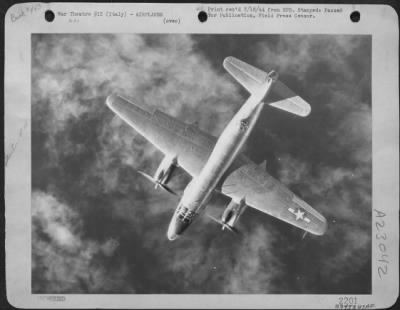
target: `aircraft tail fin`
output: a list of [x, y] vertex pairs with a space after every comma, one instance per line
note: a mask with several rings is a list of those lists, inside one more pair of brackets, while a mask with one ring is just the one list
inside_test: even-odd
[[269, 75], [265, 72], [236, 58], [232, 57], [226, 57], [223, 63], [224, 68], [245, 88], [252, 94], [258, 92], [260, 88], [264, 85]]
[[234, 57], [226, 57], [223, 63], [224, 68], [251, 94], [257, 93], [266, 86], [265, 85], [268, 78], [274, 79], [274, 84], [271, 89], [271, 95], [275, 100], [272, 102], [268, 102], [268, 104], [276, 108], [301, 116], [306, 116], [310, 113], [311, 109], [310, 105], [308, 103], [295, 93], [283, 83], [277, 80], [277, 73], [273, 71], [267, 73]]

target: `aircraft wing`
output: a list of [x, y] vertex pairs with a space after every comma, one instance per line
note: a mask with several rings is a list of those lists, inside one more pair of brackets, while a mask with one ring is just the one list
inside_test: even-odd
[[262, 168], [253, 163], [249, 162], [248, 163], [230, 172], [224, 181], [221, 188], [222, 193], [238, 201], [244, 197], [247, 205], [260, 211], [268, 214], [295, 226], [316, 235], [323, 235], [327, 228], [327, 224], [326, 220], [323, 216], [304, 201], [298, 197], [282, 184], [271, 176]]
[[[223, 181], [220, 189], [223, 195], [239, 200], [244, 197], [247, 205], [314, 234], [321, 235], [325, 232], [327, 225], [324, 217], [270, 175], [266, 171], [249, 160], [244, 154], [240, 154], [228, 170]], [[178, 164], [193, 177], [198, 175], [206, 162], [212, 151], [216, 142], [216, 138], [202, 131], [195, 126], [186, 124], [158, 110], [152, 110], [134, 104], [118, 95], [112, 95], [107, 98], [107, 105], [119, 116], [166, 155], [177, 157]]]
[[152, 110], [148, 108], [134, 104], [119, 95], [110, 95], [107, 99], [106, 103], [114, 112], [166, 155], [176, 157], [180, 166], [192, 176], [197, 176], [203, 167], [212, 151], [216, 142], [214, 137], [202, 131], [194, 125], [189, 125], [156, 109]]

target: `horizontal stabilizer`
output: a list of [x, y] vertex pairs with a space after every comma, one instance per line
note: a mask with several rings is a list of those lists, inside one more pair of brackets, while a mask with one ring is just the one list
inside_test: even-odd
[[268, 97], [273, 99], [267, 101], [266, 103], [276, 108], [304, 117], [310, 113], [311, 109], [309, 104], [284, 84], [276, 79], [277, 75], [274, 71], [267, 73], [234, 57], [227, 57], [224, 61], [223, 66], [238, 82], [252, 94], [259, 92], [264, 87], [265, 83], [269, 77], [273, 77], [275, 81], [271, 88], [270, 96], [269, 94]]
[[303, 117], [307, 116], [311, 112], [311, 108], [309, 104], [303, 99], [295, 93], [283, 83], [277, 80], [272, 87], [271, 93], [271, 97], [272, 97], [277, 101], [271, 102], [267, 102], [269, 105], [280, 109]]

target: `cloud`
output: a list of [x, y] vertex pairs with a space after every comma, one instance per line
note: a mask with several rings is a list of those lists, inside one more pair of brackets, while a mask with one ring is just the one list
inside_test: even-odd
[[[45, 37], [34, 37], [35, 65], [33, 76], [35, 95], [51, 101], [50, 109], [54, 111], [54, 119], [62, 122], [70, 117], [78, 117], [87, 109], [99, 109], [92, 106], [88, 101], [97, 97], [105, 97], [113, 92], [120, 93], [133, 99], [135, 103], [167, 109], [169, 113], [176, 116], [184, 109], [195, 119], [199, 103], [210, 106], [209, 113], [228, 107], [226, 103], [219, 100], [223, 95], [226, 99], [235, 98], [236, 92], [233, 84], [213, 70], [207, 60], [194, 52], [193, 43], [190, 36], [184, 35], [148, 36], [148, 40], [153, 40], [151, 45], [146, 44], [145, 40], [139, 35], [104, 35], [100, 36], [82, 35], [54, 35]], [[207, 117], [202, 116], [201, 122], [213, 127], [218, 124], [207, 123]], [[39, 98], [35, 98], [34, 103], [44, 104]], [[68, 98], [69, 102], [61, 103], [61, 98]], [[57, 127], [62, 128], [58, 121]]]
[[[300, 133], [282, 128], [283, 133], [302, 136], [309, 141], [308, 146], [301, 146], [289, 136], [277, 135], [284, 140], [278, 143], [289, 146], [278, 151], [279, 163], [278, 178], [290, 187], [329, 219], [328, 233], [323, 237], [324, 245], [319, 247], [319, 251], [325, 251], [327, 256], [320, 265], [323, 275], [330, 275], [330, 280], [335, 283], [342, 281], [347, 275], [360, 270], [370, 262], [371, 230], [371, 171], [372, 149], [371, 138], [372, 126], [370, 100], [370, 86], [369, 71], [365, 68], [370, 68], [370, 57], [356, 57], [369, 41], [366, 37], [338, 36], [282, 36], [276, 45], [259, 45], [261, 52], [260, 61], [264, 63], [277, 64], [285, 76], [289, 76], [288, 81], [299, 87], [298, 91], [306, 90], [303, 96], [310, 102], [312, 109], [310, 117]], [[308, 84], [308, 89], [301, 89], [304, 84]], [[336, 252], [330, 252], [334, 247]]]
[[[241, 264], [235, 264], [232, 271], [227, 278], [224, 287], [224, 293], [245, 293], [250, 292], [256, 294], [265, 294], [276, 290], [276, 279], [282, 275], [282, 271], [284, 267], [277, 257], [274, 253], [274, 246], [277, 241], [273, 233], [267, 230], [262, 225], [257, 225], [247, 232], [244, 240], [240, 244], [235, 254], [240, 256]], [[264, 272], [260, 274], [260, 270], [268, 270], [268, 272]]]
[[[314, 69], [318, 65], [324, 64], [321, 68], [327, 70], [325, 78], [331, 78], [331, 73], [334, 73], [340, 77], [351, 80], [354, 76], [351, 69], [349, 68], [348, 57], [354, 55], [354, 51], [358, 49], [365, 42], [365, 37], [361, 36], [337, 35], [281, 35], [275, 44], [259, 43], [257, 47], [259, 50], [259, 61], [277, 69], [286, 75], [298, 75], [300, 79], [306, 77], [310, 69]], [[323, 79], [320, 83], [325, 83]]]
[[[311, 103], [313, 111], [307, 119], [300, 119], [266, 107], [250, 145], [259, 159], [264, 159], [267, 152], [274, 152], [277, 161], [268, 159], [267, 169], [328, 218], [330, 225], [326, 237], [301, 239], [301, 231], [277, 220], [250, 209], [243, 216], [239, 224], [244, 236], [240, 239], [220, 230], [219, 226], [200, 215], [184, 236], [173, 243], [168, 242], [165, 235], [168, 223], [179, 200], [160, 192], [154, 191], [153, 186], [137, 174], [136, 168], [153, 174], [163, 155], [109, 110], [104, 104], [106, 96], [112, 93], [122, 94], [136, 104], [159, 109], [188, 123], [198, 121], [201, 129], [217, 136], [242, 102], [244, 91], [211, 62], [207, 49], [201, 48], [199, 36], [179, 35], [65, 35], [33, 35], [32, 99], [33, 219], [33, 291], [81, 292], [192, 293], [311, 293], [349, 292], [349, 285], [357, 282], [357, 276], [350, 282], [346, 276], [355, 274], [367, 265], [370, 257], [371, 159], [371, 123], [368, 39], [360, 36], [272, 36], [257, 36], [257, 45], [247, 36], [224, 37], [224, 47], [215, 38], [212, 53], [231, 45], [243, 47], [243, 54], [250, 53], [245, 46], [254, 46], [252, 63], [261, 68], [279, 68], [283, 81]], [[178, 190], [183, 190], [189, 179], [179, 171], [171, 185]], [[224, 208], [214, 205], [209, 207], [219, 217]], [[367, 292], [368, 282], [360, 284], [360, 292]]]
[[112, 160], [119, 157], [123, 164], [138, 167], [144, 163], [154, 170], [156, 162], [151, 160], [158, 152], [140, 137], [133, 139], [136, 134], [105, 106], [105, 97], [112, 93], [120, 93], [140, 105], [157, 107], [171, 115], [183, 117], [188, 122], [198, 121], [200, 127], [216, 134], [221, 131], [224, 124], [233, 114], [231, 104], [238, 95], [236, 86], [226, 78], [215, 72], [205, 58], [195, 52], [189, 35], [176, 35], [164, 36], [150, 35], [146, 37], [147, 41], [140, 35], [48, 35], [33, 37], [34, 62], [33, 77], [33, 110], [38, 126], [52, 133], [45, 143], [54, 164], [60, 161], [59, 154], [67, 152], [76, 153], [85, 145], [65, 138], [60, 144], [57, 134], [65, 129], [66, 124], [70, 125], [90, 119], [96, 119], [98, 128], [96, 134], [99, 138], [100, 148], [96, 154], [96, 161], [93, 169], [111, 188], [115, 188], [117, 175], [115, 169], [112, 176], [102, 168], [109, 167]]
[[[175, 36], [103, 35], [99, 36], [81, 35], [39, 35], [33, 37], [33, 93], [34, 143], [40, 151], [34, 159], [43, 163], [43, 169], [34, 171], [34, 187], [46, 192], [50, 191], [67, 203], [70, 211], [80, 215], [84, 212], [96, 212], [90, 199], [98, 199], [100, 204], [105, 206], [113, 221], [123, 220], [127, 225], [126, 232], [116, 231], [124, 238], [116, 252], [131, 256], [132, 248], [141, 248], [140, 244], [128, 244], [136, 234], [143, 235], [147, 243], [162, 248], [166, 241], [165, 231], [177, 201], [169, 197], [153, 197], [146, 192], [151, 188], [132, 168], [139, 168], [150, 173], [155, 170], [161, 158], [156, 150], [110, 111], [105, 105], [105, 97], [114, 92], [122, 94], [138, 104], [156, 107], [173, 115], [183, 117], [187, 122], [195, 121], [212, 132], [218, 132], [224, 123], [219, 121], [220, 116], [229, 119], [233, 113], [231, 106], [220, 98], [234, 99], [238, 90], [227, 78], [214, 71], [206, 59], [194, 52], [191, 37], [184, 35]], [[62, 257], [38, 237], [36, 244], [44, 255], [34, 256], [34, 260], [57, 260], [57, 266], [63, 263]], [[86, 261], [80, 261], [78, 270], [89, 266], [89, 262], [102, 248], [113, 249], [112, 245], [95, 240], [95, 246], [87, 247]], [[64, 226], [57, 225], [52, 229], [69, 236], [69, 243], [79, 248], [83, 246], [65, 226], [73, 220], [69, 217]], [[60, 274], [55, 277], [47, 277], [47, 289], [65, 275]], [[60, 291], [73, 291], [77, 281], [69, 280], [70, 286], [59, 287]], [[132, 264], [141, 260], [140, 256], [131, 257], [128, 272], [138, 268]], [[91, 292], [110, 289], [96, 286], [79, 289]], [[81, 219], [83, 234], [88, 229], [89, 219]], [[130, 283], [135, 283], [140, 290], [140, 275], [137, 280], [130, 278]], [[65, 243], [57, 245], [63, 250], [69, 246]], [[161, 222], [162, 218], [162, 226], [154, 226], [155, 222]], [[44, 279], [33, 278], [44, 284]], [[63, 174], [61, 178], [54, 177], [59, 173]], [[66, 257], [65, 264], [71, 264]], [[215, 115], [215, 110], [223, 113]], [[106, 257], [110, 251], [103, 252]], [[43, 162], [45, 156], [48, 160]]]
[[82, 234], [81, 228], [82, 224], [79, 214], [66, 205], [58, 201], [54, 196], [41, 192], [32, 192], [32, 242], [33, 274], [36, 275], [33, 287], [33, 293], [69, 293], [92, 292], [135, 292], [126, 279], [127, 265], [123, 262], [116, 268], [109, 270], [104, 266], [107, 260], [111, 259], [119, 245], [118, 240], [111, 238], [101, 243], [86, 239]]

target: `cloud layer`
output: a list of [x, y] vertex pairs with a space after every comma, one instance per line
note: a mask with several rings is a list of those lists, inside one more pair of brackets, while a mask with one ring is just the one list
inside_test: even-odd
[[[73, 293], [85, 291], [89, 293], [114, 293], [135, 292], [127, 280], [126, 282], [127, 266], [126, 262], [118, 260], [114, 255], [119, 246], [118, 240], [111, 237], [107, 241], [100, 242], [85, 238], [82, 234], [82, 222], [78, 213], [52, 196], [41, 192], [35, 191], [32, 196], [32, 215], [33, 231], [32, 235], [33, 273], [32, 290], [37, 293]], [[119, 262], [112, 268], [106, 268], [107, 264], [114, 263]]]
[[[32, 40], [32, 191], [33, 254], [32, 287], [34, 292], [100, 293], [370, 293], [371, 157], [370, 38], [361, 36], [285, 36], [89, 35], [67, 35], [33, 35]], [[189, 123], [197, 121], [201, 129], [217, 136], [245, 99], [246, 94], [221, 68], [222, 59], [230, 54], [265, 69], [279, 69], [282, 80], [309, 102], [313, 109], [308, 119], [300, 119], [277, 110], [266, 108], [248, 145], [249, 155], [256, 161], [268, 160], [266, 169], [326, 216], [330, 224], [326, 236], [301, 239], [302, 231], [253, 210], [246, 211], [240, 222], [244, 237], [238, 238], [222, 231], [213, 223], [201, 217], [178, 242], [169, 243], [164, 235], [177, 200], [155, 190], [134, 171], [139, 168], [153, 174], [162, 157], [158, 151], [108, 110], [104, 103], [107, 94], [119, 93], [139, 104], [157, 108]], [[182, 190], [189, 179], [183, 173], [172, 180], [172, 186]], [[215, 203], [210, 206], [210, 212], [218, 216], [224, 208]]]

